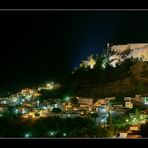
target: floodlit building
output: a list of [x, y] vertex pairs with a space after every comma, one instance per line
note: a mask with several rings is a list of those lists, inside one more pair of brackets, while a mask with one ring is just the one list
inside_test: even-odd
[[93, 55], [91, 55], [87, 58], [89, 59], [85, 61], [84, 59], [80, 65], [80, 67], [84, 67], [85, 68], [90, 67], [90, 69], [93, 69], [96, 63], [96, 61], [93, 57]]
[[108, 56], [110, 64], [115, 67], [118, 62], [120, 62], [124, 61], [125, 58], [132, 58], [130, 57], [142, 59], [144, 61], [148, 61], [148, 43], [130, 43], [132, 44], [116, 45], [107, 44], [107, 46], [109, 57]]

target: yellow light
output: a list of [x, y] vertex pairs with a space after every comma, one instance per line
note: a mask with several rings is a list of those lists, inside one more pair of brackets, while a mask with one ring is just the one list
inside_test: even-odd
[[82, 110], [81, 114], [84, 115], [84, 112]]
[[127, 122], [130, 120], [126, 119], [126, 123]]

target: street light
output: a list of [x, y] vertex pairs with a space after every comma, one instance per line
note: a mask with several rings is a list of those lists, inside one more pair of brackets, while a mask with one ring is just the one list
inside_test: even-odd
[[69, 97], [65, 97], [65, 99], [67, 102], [70, 98]]
[[53, 134], [55, 133], [50, 131], [49, 134], [51, 136], [55, 135]]
[[39, 108], [40, 104], [40, 101], [38, 99], [37, 101], [37, 105]]
[[15, 114], [18, 114], [18, 109], [15, 109], [14, 113], [15, 111]]
[[30, 133], [26, 133], [25, 136], [27, 138], [31, 136], [31, 134]]

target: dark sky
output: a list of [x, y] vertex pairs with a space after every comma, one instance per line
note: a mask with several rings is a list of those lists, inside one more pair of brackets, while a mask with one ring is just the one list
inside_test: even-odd
[[0, 33], [1, 37], [0, 42], [0, 89], [13, 87], [14, 86], [20, 85], [24, 86], [30, 84], [37, 83], [43, 80], [43, 81], [49, 78], [54, 75], [59, 75], [72, 70], [73, 68], [77, 67], [82, 59], [86, 59], [89, 54], [94, 53], [100, 53], [106, 48], [106, 44], [109, 43], [120, 44], [134, 42], [148, 42], [148, 12], [143, 12], [139, 11], [135, 12], [119, 11], [91, 11], [93, 12], [85, 11], [0, 11]]

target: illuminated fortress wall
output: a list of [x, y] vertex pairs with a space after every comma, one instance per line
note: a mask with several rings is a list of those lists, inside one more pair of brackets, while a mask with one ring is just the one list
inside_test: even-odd
[[148, 43], [135, 43], [137, 44], [131, 43], [133, 44], [119, 45], [112, 45], [110, 48], [111, 51], [115, 51], [116, 53], [116, 54], [109, 56], [109, 61], [113, 61], [111, 63], [111, 65], [115, 66], [118, 61], [123, 61], [123, 59], [122, 59], [120, 54], [124, 51], [128, 49], [131, 49], [131, 51], [129, 55], [128, 54], [127, 58], [133, 57], [134, 58], [143, 58], [144, 61], [148, 61]]

